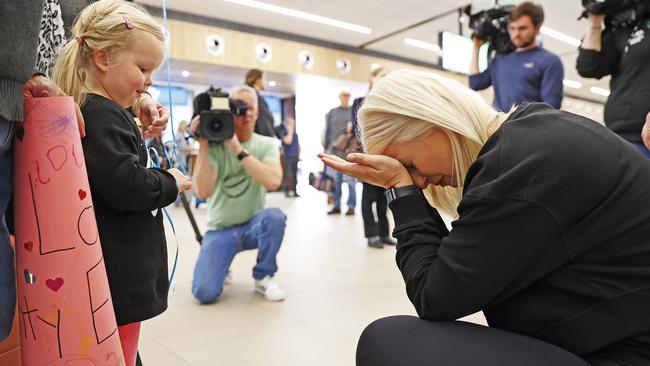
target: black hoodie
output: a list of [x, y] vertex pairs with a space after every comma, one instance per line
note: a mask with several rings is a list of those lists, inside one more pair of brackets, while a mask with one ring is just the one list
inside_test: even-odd
[[546, 104], [535, 103], [521, 105], [486, 143], [468, 172], [464, 185], [464, 193], [458, 209], [459, 216], [449, 233], [435, 209], [431, 208], [423, 196], [406, 196], [395, 200], [390, 204], [396, 223], [394, 234], [398, 240], [396, 260], [405, 280], [407, 293], [421, 318], [432, 320], [453, 320], [482, 310], [490, 326], [544, 340], [582, 356], [616, 347], [627, 350], [639, 348], [650, 363], [650, 185], [650, 161], [629, 144], [603, 126], [584, 117], [556, 110]]

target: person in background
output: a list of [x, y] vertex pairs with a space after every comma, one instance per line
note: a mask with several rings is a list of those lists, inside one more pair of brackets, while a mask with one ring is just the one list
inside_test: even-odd
[[[330, 110], [326, 115], [326, 119], [323, 146], [325, 150], [334, 153], [343, 158], [346, 149], [336, 148], [335, 143], [342, 136], [348, 139], [350, 138], [349, 132], [350, 124], [352, 120], [352, 109], [350, 106], [350, 91], [347, 89], [342, 89], [339, 94], [340, 105]], [[347, 203], [348, 209], [345, 214], [349, 216], [355, 214], [356, 198], [356, 179], [346, 176], [339, 172], [334, 172], [334, 178], [333, 207], [327, 215], [340, 214], [341, 212], [342, 186], [344, 182], [348, 184], [348, 198]], [[342, 141], [347, 146], [348, 141]]]
[[158, 165], [161, 169], [165, 170], [170, 168], [169, 166], [168, 159], [169, 155], [166, 155], [166, 148], [162, 142], [162, 136], [156, 136], [149, 139], [145, 140], [147, 147], [147, 151], [151, 158], [154, 163]]
[[[189, 124], [186, 120], [182, 120], [179, 124], [175, 134], [176, 148], [177, 153], [175, 157], [169, 143], [165, 145], [165, 149], [169, 150], [168, 155], [172, 160], [175, 158], [173, 162], [175, 167], [184, 172], [191, 173], [190, 169], [191, 149], [192, 151], [191, 142], [193, 141], [187, 132]], [[175, 206], [181, 206], [182, 201], [180, 193], [175, 202]]]
[[576, 66], [578, 73], [583, 77], [599, 79], [611, 74], [610, 86], [611, 92], [606, 101], [604, 113], [604, 121], [606, 126], [634, 146], [646, 156], [650, 158], [650, 145], [643, 140], [642, 133], [648, 133], [643, 128], [645, 119], [650, 110], [650, 64], [650, 19], [641, 19], [635, 25], [602, 30], [603, 16], [589, 13], [589, 23], [587, 31], [580, 46]]
[[175, 135], [177, 152], [178, 152], [178, 159], [181, 166], [188, 170], [189, 159], [191, 155], [192, 147], [191, 143], [194, 141], [189, 136], [187, 132], [189, 124], [186, 120], [182, 120], [179, 124]]
[[[382, 187], [363, 182], [362, 198], [361, 202], [364, 225], [364, 233], [369, 247], [381, 249], [385, 245], [396, 245], [396, 241], [389, 236], [389, 225], [387, 215], [387, 202], [384, 191]], [[358, 115], [358, 111], [364, 101], [364, 97], [360, 97], [354, 100], [352, 108], [353, 118], [353, 129], [355, 136], [359, 137]], [[386, 75], [386, 70], [380, 66], [372, 70], [370, 74], [369, 85], [371, 91], [374, 84]], [[373, 212], [373, 202], [376, 206]]]
[[297, 185], [298, 169], [298, 163], [300, 159], [300, 147], [298, 135], [296, 131], [295, 122], [294, 118], [288, 118], [285, 123], [286, 127], [286, 135], [282, 139], [282, 144], [284, 156], [284, 164], [285, 162], [283, 181], [283, 190], [286, 197], [300, 197], [296, 189]]
[[257, 95], [259, 115], [256, 122], [254, 132], [260, 135], [271, 137], [276, 137], [274, 126], [274, 119], [272, 114], [269, 109], [268, 105], [264, 99], [259, 93], [264, 90], [266, 85], [266, 80], [262, 71], [258, 69], [251, 69], [246, 73], [245, 80], [245, 84], [255, 89]]
[[544, 12], [542, 6], [527, 2], [522, 2], [511, 11], [508, 27], [511, 41], [515, 45], [516, 50], [507, 54], [497, 54], [485, 71], [479, 73], [479, 49], [486, 41], [473, 35], [474, 49], [470, 68], [469, 85], [472, 90], [482, 90], [494, 85], [494, 106], [501, 111], [507, 111], [523, 102], [544, 102], [559, 110], [563, 96], [563, 82], [564, 72], [560, 57], [542, 48], [537, 46], [536, 40], [544, 21]]

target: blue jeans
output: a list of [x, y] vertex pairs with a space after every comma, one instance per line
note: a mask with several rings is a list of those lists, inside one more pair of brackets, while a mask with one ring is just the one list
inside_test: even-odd
[[[14, 314], [16, 297], [14, 259], [14, 255], [5, 221], [5, 210], [13, 208], [7, 206], [12, 194], [12, 155], [11, 144], [5, 145], [2, 144], [4, 137], [0, 130], [0, 341], [6, 338], [11, 330]], [[0, 124], [5, 124], [7, 121], [0, 117]], [[4, 126], [0, 126], [1, 131]]]
[[356, 185], [357, 181], [355, 178], [342, 174], [344, 173], [336, 172], [334, 176], [334, 184], [335, 190], [333, 196], [333, 202], [335, 207], [340, 209], [341, 205], [342, 191], [342, 186], [344, 182], [348, 184], [348, 188], [349, 192], [348, 196], [347, 205], [349, 209], [354, 209], [356, 205]]
[[640, 151], [647, 157], [650, 158], [650, 151], [648, 148], [647, 149], [643, 143], [630, 143], [634, 146]]
[[220, 230], [209, 231], [205, 234], [194, 272], [192, 287], [192, 292], [194, 296], [200, 303], [205, 304], [215, 302], [221, 294], [223, 289], [223, 282], [234, 256], [240, 251], [258, 249], [257, 263], [253, 269], [253, 278], [260, 280], [267, 276], [273, 276], [277, 270], [276, 256], [280, 248], [284, 235], [286, 223], [286, 215], [278, 208], [267, 208], [255, 215], [249, 222]]

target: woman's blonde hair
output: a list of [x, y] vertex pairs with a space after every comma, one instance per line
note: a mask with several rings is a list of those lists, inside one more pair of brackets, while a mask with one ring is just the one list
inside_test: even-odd
[[92, 57], [93, 53], [100, 50], [108, 53], [116, 60], [132, 47], [137, 46], [137, 41], [142, 32], [150, 33], [160, 41], [164, 41], [164, 35], [161, 27], [141, 6], [121, 0], [103, 0], [94, 3], [85, 8], [77, 17], [72, 28], [70, 41], [62, 48], [57, 58], [53, 74], [53, 79], [64, 92], [73, 97], [75, 101], [81, 105], [85, 102], [88, 90], [84, 87], [88, 72], [92, 66]]
[[402, 69], [392, 72], [377, 82], [367, 96], [359, 113], [360, 134], [364, 149], [369, 154], [381, 154], [390, 144], [415, 140], [426, 137], [436, 128], [441, 129], [450, 139], [452, 150], [453, 177], [457, 182], [458, 187], [442, 187], [431, 185], [425, 191], [435, 207], [455, 217], [462, 194], [464, 180], [469, 167], [476, 159], [479, 152], [491, 134], [505, 118], [505, 114], [495, 110], [477, 93], [451, 79], [432, 73]]

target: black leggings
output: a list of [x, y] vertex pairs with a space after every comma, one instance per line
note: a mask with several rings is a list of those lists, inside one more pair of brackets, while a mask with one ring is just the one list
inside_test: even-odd
[[589, 363], [564, 349], [537, 339], [497, 329], [460, 321], [450, 322], [429, 322], [413, 316], [394, 316], [380, 319], [370, 324], [361, 335], [357, 348], [356, 361], [357, 366], [509, 366], [589, 366]]

